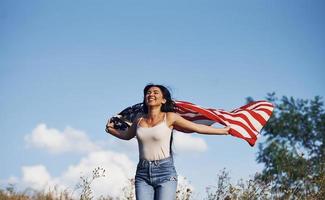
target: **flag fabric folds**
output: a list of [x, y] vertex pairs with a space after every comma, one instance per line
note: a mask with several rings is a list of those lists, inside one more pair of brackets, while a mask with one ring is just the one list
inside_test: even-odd
[[[186, 119], [191, 121], [195, 123], [210, 125], [217, 123], [221, 124], [225, 126], [230, 126], [229, 134], [233, 136], [244, 139], [252, 146], [254, 146], [257, 139], [260, 134], [261, 129], [266, 125], [266, 123], [272, 114], [274, 108], [273, 104], [264, 100], [259, 101], [255, 101], [241, 107], [232, 111], [228, 112], [221, 109], [207, 108], [202, 107], [189, 102], [181, 101], [175, 101], [177, 108], [176, 112]], [[187, 132], [186, 130], [182, 130], [181, 128], [175, 127], [176, 130], [183, 132]]]

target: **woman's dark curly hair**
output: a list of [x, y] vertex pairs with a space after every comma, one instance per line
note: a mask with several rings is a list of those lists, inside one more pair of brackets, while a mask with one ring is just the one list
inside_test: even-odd
[[175, 104], [171, 97], [171, 95], [169, 91], [165, 86], [156, 84], [151, 84], [151, 83], [147, 85], [146, 85], [143, 91], [144, 96], [143, 101], [143, 109], [144, 113], [148, 114], [148, 108], [146, 104], [145, 103], [145, 97], [148, 91], [151, 87], [157, 87], [161, 90], [163, 97], [164, 98], [166, 99], [166, 103], [162, 105], [161, 110], [163, 112], [175, 112]]

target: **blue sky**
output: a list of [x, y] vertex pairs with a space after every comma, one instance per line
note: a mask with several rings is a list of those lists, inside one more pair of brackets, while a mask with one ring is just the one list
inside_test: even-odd
[[[190, 101], [203, 106], [230, 110], [244, 104], [246, 97], [250, 96], [256, 99], [264, 99], [269, 92], [276, 92], [278, 96], [284, 95], [307, 99], [312, 98], [317, 95], [324, 97], [325, 30], [324, 17], [325, 2], [321, 1], [134, 1], [13, 1], [5, 0], [0, 2], [0, 129], [1, 137], [0, 143], [1, 168], [0, 172], [1, 188], [9, 181], [26, 181], [26, 185], [43, 185], [27, 175], [35, 170], [45, 176], [44, 180], [50, 180], [58, 184], [68, 179], [69, 167], [86, 170], [91, 169], [90, 165], [83, 165], [82, 161], [101, 151], [108, 157], [118, 155], [129, 162], [124, 167], [134, 166], [137, 161], [137, 150], [133, 141], [131, 145], [105, 134], [104, 128], [107, 118], [127, 106], [142, 101], [142, 88], [149, 82], [163, 84], [169, 86], [175, 99]], [[255, 162], [257, 147], [252, 148], [245, 142], [236, 138], [220, 136], [204, 136], [196, 134], [184, 136], [180, 134], [178, 142], [180, 146], [176, 156], [176, 167], [180, 175], [187, 177], [199, 195], [204, 196], [206, 186], [216, 183], [217, 174], [222, 168], [226, 167], [234, 179], [246, 178], [263, 168]], [[51, 141], [63, 141], [67, 143], [63, 152], [53, 152], [54, 147]], [[90, 146], [83, 151], [74, 146], [73, 140]], [[186, 141], [195, 143], [186, 147]], [[50, 139], [44, 136], [58, 136]], [[132, 171], [125, 173], [132, 177]]]

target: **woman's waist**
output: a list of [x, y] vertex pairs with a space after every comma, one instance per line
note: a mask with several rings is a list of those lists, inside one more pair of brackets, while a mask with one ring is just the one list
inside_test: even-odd
[[170, 156], [165, 158], [154, 160], [150, 160], [143, 158], [140, 157], [139, 162], [139, 164], [143, 166], [146, 165], [151, 165], [153, 164], [157, 166], [158, 165], [164, 164], [167, 163], [165, 164], [169, 163], [173, 165], [173, 158], [174, 157]]

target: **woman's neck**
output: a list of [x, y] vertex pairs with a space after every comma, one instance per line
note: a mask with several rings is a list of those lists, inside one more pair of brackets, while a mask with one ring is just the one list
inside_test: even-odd
[[147, 118], [153, 120], [158, 119], [156, 118], [160, 118], [159, 117], [162, 112], [161, 113], [161, 108], [159, 107], [149, 107], [148, 110]]

